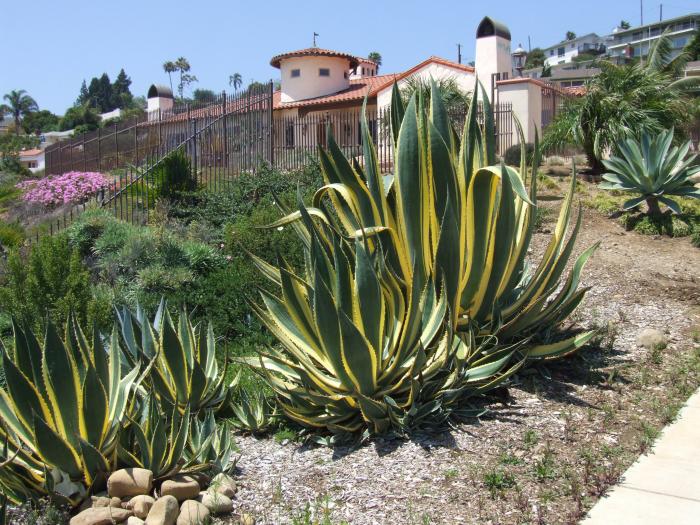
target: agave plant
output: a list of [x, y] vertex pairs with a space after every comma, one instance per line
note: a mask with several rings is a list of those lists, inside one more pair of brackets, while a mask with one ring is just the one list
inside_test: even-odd
[[157, 396], [169, 405], [176, 406], [181, 413], [188, 409], [193, 413], [206, 409], [222, 410], [227, 409], [230, 401], [230, 389], [226, 383], [226, 362], [223, 370], [219, 370], [216, 355], [216, 343], [211, 324], [206, 329], [199, 325], [193, 326], [185, 312], [180, 314], [176, 327], [168, 312], [165, 302], [162, 300], [151, 325], [142, 307], [137, 307], [135, 314], [125, 307], [118, 314], [123, 342], [133, 359], [144, 361], [155, 360], [149, 379]]
[[659, 202], [663, 203], [676, 213], [681, 213], [680, 205], [670, 196], [679, 196], [700, 199], [700, 191], [690, 178], [700, 172], [700, 166], [693, 166], [696, 155], [688, 156], [691, 141], [679, 146], [672, 146], [674, 132], [672, 128], [653, 137], [644, 131], [641, 135], [641, 140], [628, 138], [618, 143], [617, 148], [621, 156], [614, 156], [602, 162], [609, 171], [603, 175], [604, 182], [600, 183], [601, 188], [635, 192], [642, 195], [626, 201], [623, 205], [624, 210], [631, 209], [645, 201], [650, 215], [660, 215]]
[[66, 327], [65, 337], [61, 339], [54, 325], [48, 321], [43, 346], [30, 329], [13, 322], [14, 346], [13, 352], [0, 345], [7, 384], [0, 391], [0, 437], [7, 442], [0, 459], [0, 486], [11, 501], [18, 502], [33, 497], [56, 493], [66, 497], [71, 504], [77, 503], [94, 483], [100, 480], [114, 468], [119, 431], [128, 414], [133, 392], [140, 380], [138, 367], [128, 370], [115, 330], [105, 343], [95, 331], [90, 340], [84, 334], [72, 316]]
[[273, 408], [263, 394], [259, 392], [252, 393], [242, 392], [236, 403], [232, 404], [232, 411], [231, 424], [237, 429], [252, 433], [261, 433], [267, 431], [272, 425]]
[[[392, 98], [392, 134], [395, 144], [395, 171], [393, 177], [382, 177], [367, 123], [363, 120], [363, 163], [347, 160], [329, 133], [327, 150], [319, 150], [325, 185], [317, 191], [309, 208], [299, 201], [299, 209], [269, 226], [293, 225], [305, 246], [305, 274], [297, 276], [281, 258], [277, 267], [253, 257], [262, 272], [281, 288], [281, 297], [262, 291], [263, 305], [254, 306], [256, 313], [282, 344], [282, 349], [268, 349], [255, 365], [265, 374], [287, 416], [305, 425], [342, 433], [366, 427], [371, 432], [405, 428], [431, 417], [444, 418], [457, 402], [500, 384], [528, 359], [556, 357], [577, 349], [593, 335], [592, 331], [549, 344], [531, 344], [535, 338], [543, 338], [579, 304], [586, 290], [577, 290], [581, 268], [596, 247], [581, 254], [563, 286], [559, 286], [580, 225], [580, 216], [568, 242], [565, 236], [570, 222], [574, 183], [562, 207], [554, 235], [538, 267], [531, 271], [525, 261], [534, 226], [536, 177], [531, 177], [529, 194], [519, 172], [496, 162], [494, 125], [487, 97], [481, 96], [486, 119], [482, 130], [477, 121], [478, 92], [473, 93], [461, 140], [454, 131], [435, 84], [427, 109], [419, 92], [405, 108], [395, 85]], [[536, 145], [532, 170], [535, 174], [540, 152]], [[528, 173], [524, 147], [520, 174]]]
[[190, 427], [190, 432], [184, 452], [185, 465], [207, 465], [216, 474], [221, 473], [230, 474], [234, 471], [237, 461], [233, 454], [236, 449], [232, 436], [231, 428], [227, 423], [217, 424], [213, 412], [209, 411], [203, 419], [194, 419]]

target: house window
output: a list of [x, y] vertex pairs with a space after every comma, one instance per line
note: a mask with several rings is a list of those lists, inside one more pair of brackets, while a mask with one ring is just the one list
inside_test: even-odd
[[291, 77], [293, 78], [300, 77], [300, 69], [292, 69], [291, 72]]
[[27, 168], [31, 168], [30, 169], [38, 167], [37, 166], [37, 161], [28, 161], [27, 164]]
[[319, 71], [319, 76], [325, 77], [329, 77], [330, 75], [330, 69], [328, 68], [320, 68]]
[[559, 47], [557, 51], [558, 52], [558, 56], [560, 56], [560, 57], [565, 55], [565, 47]]
[[554, 50], [552, 50], [554, 49], [550, 50], [550, 56], [554, 56]]
[[348, 72], [346, 72], [348, 71], [344, 72], [344, 78], [347, 79], [348, 77]]

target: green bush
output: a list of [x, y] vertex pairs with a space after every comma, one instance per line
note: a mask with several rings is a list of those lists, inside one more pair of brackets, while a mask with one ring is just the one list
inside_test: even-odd
[[151, 175], [156, 196], [157, 197], [175, 200], [181, 198], [183, 192], [191, 192], [195, 190], [197, 185], [190, 160], [183, 148], [179, 148], [166, 156], [156, 168]]
[[0, 253], [4, 250], [18, 247], [25, 241], [25, 234], [24, 230], [20, 224], [15, 222], [16, 223], [0, 223]]
[[43, 238], [27, 252], [16, 250], [11, 253], [6, 262], [5, 274], [0, 282], [0, 311], [25, 321], [37, 328], [41, 327], [46, 316], [58, 324], [65, 323], [70, 312], [73, 312], [79, 322], [85, 327], [95, 321], [102, 327], [109, 323], [109, 318], [104, 317], [105, 307], [100, 298], [93, 298], [89, 272], [82, 260], [78, 251], [70, 247], [64, 235]]
[[[504, 163], [508, 165], [515, 166], [519, 166], [521, 159], [521, 144], [516, 144], [509, 147], [506, 151], [504, 155]], [[526, 157], [528, 165], [531, 165], [532, 163], [534, 151], [534, 143], [525, 143], [526, 153]]]

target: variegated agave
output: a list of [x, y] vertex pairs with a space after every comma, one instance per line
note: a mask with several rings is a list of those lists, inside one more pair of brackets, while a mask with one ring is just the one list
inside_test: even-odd
[[14, 323], [14, 348], [12, 352], [2, 346], [2, 363], [6, 376], [6, 386], [0, 390], [0, 437], [7, 443], [0, 455], [0, 489], [14, 503], [45, 495], [64, 496], [71, 505], [79, 502], [92, 485], [114, 469], [117, 459], [116, 453], [119, 431], [127, 416], [133, 391], [139, 380], [139, 367], [129, 368], [121, 350], [116, 330], [104, 344], [97, 332], [89, 340], [72, 317], [62, 339], [53, 325], [48, 322], [43, 346], [29, 329]]
[[164, 301], [162, 301], [151, 324], [143, 309], [139, 306], [134, 313], [126, 308], [117, 313], [123, 341], [132, 359], [144, 362], [155, 362], [148, 379], [159, 399], [168, 404], [177, 406], [181, 414], [187, 407], [194, 414], [201, 410], [212, 409], [216, 411], [229, 408], [231, 390], [226, 383], [226, 362], [222, 371], [219, 368], [216, 357], [216, 342], [211, 325], [206, 328], [199, 325], [193, 326], [185, 312], [181, 312], [176, 327], [167, 309]]
[[[253, 257], [262, 272], [282, 289], [280, 297], [262, 291], [263, 305], [255, 306], [256, 313], [281, 343], [281, 349], [269, 348], [254, 364], [265, 374], [287, 416], [305, 425], [347, 433], [367, 427], [370, 433], [402, 428], [445, 417], [465, 398], [497, 386], [528, 359], [553, 358], [577, 349], [593, 335], [592, 331], [550, 344], [533, 344], [573, 311], [586, 291], [577, 289], [581, 268], [595, 247], [582, 253], [562, 287], [559, 281], [573, 249], [581, 214], [568, 241], [566, 235], [570, 220], [574, 185], [564, 201], [552, 240], [534, 271], [525, 262], [534, 226], [536, 177], [531, 177], [529, 194], [519, 172], [496, 162], [494, 125], [487, 97], [480, 97], [485, 119], [483, 127], [477, 122], [478, 92], [473, 94], [461, 139], [456, 134], [434, 85], [428, 106], [415, 94], [405, 108], [395, 85], [392, 100], [391, 125], [395, 148], [395, 175], [383, 178], [366, 121], [362, 122], [363, 162], [347, 160], [329, 133], [327, 150], [319, 150], [325, 185], [317, 191], [309, 208], [299, 201], [299, 209], [270, 226], [294, 226], [306, 250], [305, 272], [298, 276], [281, 258], [277, 267]], [[531, 168], [535, 174], [539, 155], [537, 147]], [[527, 174], [524, 147], [520, 173]]]

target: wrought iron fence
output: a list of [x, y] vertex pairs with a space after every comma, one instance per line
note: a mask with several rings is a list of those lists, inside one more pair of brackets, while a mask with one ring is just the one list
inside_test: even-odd
[[[136, 224], [146, 224], [158, 198], [164, 160], [169, 153], [181, 147], [190, 159], [192, 177], [196, 185], [217, 191], [233, 181], [240, 173], [254, 171], [264, 164], [284, 171], [301, 168], [317, 155], [319, 146], [325, 146], [328, 128], [347, 157], [354, 157], [362, 164], [361, 115], [359, 110], [307, 114], [303, 116], [274, 116], [271, 83], [234, 97], [223, 95], [208, 105], [175, 110], [167, 114], [122, 126], [116, 124], [112, 132], [99, 131], [66, 143], [60, 143], [47, 150], [47, 173], [60, 173], [73, 170], [110, 172], [111, 180], [107, 187], [89, 201], [68, 209], [49, 224], [47, 233], [53, 233], [66, 227], [88, 206], [109, 210], [118, 218]], [[387, 173], [393, 168], [393, 142], [391, 138], [389, 108], [374, 109], [366, 113], [367, 124], [375, 144], [380, 166]], [[498, 104], [493, 107], [497, 148], [497, 153], [502, 154], [513, 142], [513, 121], [510, 104]], [[456, 131], [460, 133], [467, 112], [451, 114]], [[480, 107], [478, 119], [483, 122], [483, 112]]]

